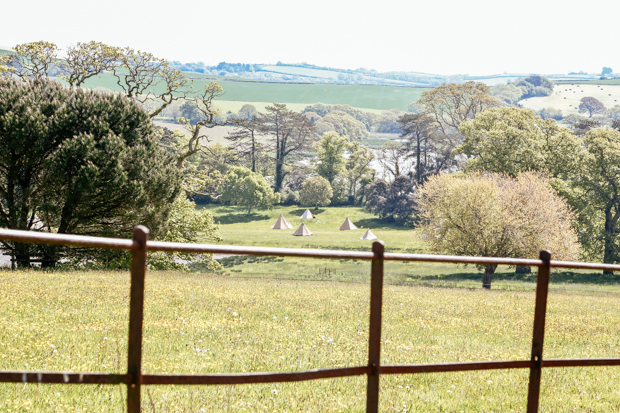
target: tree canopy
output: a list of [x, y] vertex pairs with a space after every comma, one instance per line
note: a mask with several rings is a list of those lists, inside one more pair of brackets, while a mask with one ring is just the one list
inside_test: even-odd
[[602, 102], [597, 99], [593, 97], [584, 97], [580, 100], [579, 109], [579, 113], [588, 113], [590, 118], [595, 114], [605, 113], [606, 108]]
[[[170, 214], [170, 205], [177, 196], [180, 188], [180, 174], [169, 158], [158, 146], [157, 136], [147, 114], [135, 103], [120, 95], [102, 94], [87, 90], [66, 88], [56, 82], [41, 78], [21, 81], [3, 77], [0, 81], [0, 196], [0, 225], [6, 228], [27, 230], [38, 229], [52, 232], [97, 235], [125, 235], [131, 233], [131, 228], [139, 223], [149, 225], [154, 236]], [[54, 247], [42, 251], [52, 265], [58, 260]], [[29, 260], [30, 250], [27, 245], [17, 244], [18, 255]]]
[[316, 176], [308, 178], [304, 181], [301, 188], [299, 201], [301, 205], [318, 207], [321, 206], [326, 206], [330, 204], [333, 193], [332, 187], [326, 179], [320, 176]]
[[508, 174], [514, 177], [523, 172], [530, 171], [545, 171], [557, 177], [574, 166], [577, 154], [580, 149], [580, 142], [568, 129], [561, 127], [552, 119], [542, 119], [530, 110], [511, 107], [489, 109], [477, 115], [475, 119], [463, 122], [458, 130], [465, 136], [462, 143], [453, 150], [453, 155], [464, 155], [468, 157], [466, 167], [466, 171], [484, 171]]
[[272, 209], [274, 205], [280, 201], [280, 194], [274, 192], [269, 184], [262, 175], [253, 172], [247, 168], [241, 167], [230, 167], [225, 177], [225, 181], [220, 201], [249, 208], [247, 215], [250, 215], [253, 208], [266, 209]]

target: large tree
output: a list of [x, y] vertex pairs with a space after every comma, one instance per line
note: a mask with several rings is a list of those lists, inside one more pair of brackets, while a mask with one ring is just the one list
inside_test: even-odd
[[576, 159], [581, 143], [568, 129], [561, 127], [552, 119], [542, 119], [530, 110], [511, 107], [489, 109], [477, 115], [475, 119], [463, 122], [459, 129], [464, 136], [463, 143], [454, 149], [453, 155], [467, 155], [466, 170], [504, 173], [514, 177], [525, 171], [544, 171], [555, 177], [562, 176], [575, 168]]
[[[418, 211], [421, 222], [420, 231], [423, 239], [433, 253], [490, 257], [523, 258], [537, 258], [540, 249], [551, 249], [555, 260], [576, 260], [580, 252], [576, 232], [572, 226], [574, 215], [564, 199], [551, 188], [546, 180], [533, 173], [525, 173], [516, 178], [497, 174], [478, 174], [465, 177], [445, 174], [430, 177], [421, 189], [418, 204]], [[492, 278], [497, 265], [486, 265], [482, 282], [484, 288], [490, 289]]]
[[620, 132], [612, 129], [597, 129], [588, 132], [583, 140], [584, 148], [580, 153], [580, 164], [569, 181], [565, 182], [563, 188], [567, 190], [567, 196], [571, 202], [578, 210], [585, 226], [589, 230], [583, 232], [583, 242], [597, 252], [592, 258], [602, 259], [604, 263], [620, 263], [620, 240], [618, 236], [620, 215], [620, 188], [618, 184], [620, 180]]
[[595, 114], [605, 113], [606, 108], [602, 102], [597, 99], [593, 97], [584, 97], [580, 100], [579, 109], [579, 113], [588, 113], [590, 118]]
[[253, 208], [266, 209], [272, 209], [274, 204], [280, 202], [280, 193], [275, 193], [263, 176], [253, 172], [247, 168], [241, 167], [231, 167], [226, 174], [225, 179], [224, 187], [222, 192], [221, 201], [235, 205], [244, 206], [248, 208], [248, 215], [250, 215]]
[[315, 176], [307, 179], [303, 182], [300, 192], [300, 199], [299, 201], [301, 205], [310, 206], [314, 206], [316, 207], [329, 205], [333, 196], [333, 191], [329, 182], [324, 178], [320, 176]]
[[324, 177], [332, 187], [336, 178], [345, 170], [346, 161], [344, 154], [349, 145], [348, 138], [339, 136], [336, 132], [327, 132], [314, 145], [316, 151], [317, 161], [316, 171], [318, 175]]
[[49, 72], [55, 65], [58, 59], [58, 47], [53, 43], [42, 41], [34, 42], [17, 45], [15, 48], [15, 53], [10, 53], [0, 56], [0, 65], [5, 65], [5, 69], [0, 70], [0, 73], [13, 74], [23, 79], [28, 78], [37, 78], [48, 77]]
[[349, 146], [349, 155], [345, 165], [345, 174], [348, 186], [348, 192], [351, 203], [356, 203], [358, 199], [358, 190], [363, 188], [364, 184], [361, 183], [364, 181], [370, 181], [374, 180], [375, 170], [371, 168], [371, 162], [375, 159], [374, 152], [370, 149], [366, 147], [362, 147], [358, 142], [352, 142]]
[[478, 114], [491, 107], [495, 107], [499, 106], [499, 102], [491, 96], [489, 87], [482, 83], [478, 83], [470, 81], [462, 84], [451, 83], [442, 85], [428, 91], [423, 91], [418, 103], [424, 108], [424, 113], [433, 118], [436, 122], [438, 127], [438, 131], [447, 136], [455, 134], [462, 122], [472, 119]]
[[[26, 230], [39, 229], [52, 232], [84, 234], [128, 234], [133, 226], [139, 223], [150, 224], [154, 234], [166, 219], [180, 186], [180, 174], [170, 159], [158, 146], [155, 133], [147, 114], [135, 103], [119, 95], [102, 94], [82, 89], [68, 89], [56, 82], [40, 79], [20, 81], [4, 77], [0, 82], [0, 225], [6, 228]], [[31, 247], [21, 244], [5, 244], [27, 263], [31, 253]], [[56, 248], [43, 250], [47, 262], [53, 264], [57, 259]]]
[[392, 183], [388, 182], [382, 179], [377, 180], [367, 186], [365, 190], [366, 200], [366, 208], [380, 217], [390, 222], [411, 223], [414, 218], [414, 214], [417, 203], [413, 184], [409, 178], [401, 175], [396, 177]]
[[270, 150], [273, 150], [275, 159], [275, 191], [280, 192], [283, 186], [284, 179], [287, 174], [285, 166], [293, 162], [308, 156], [308, 152], [311, 148], [316, 136], [315, 128], [313, 124], [305, 115], [289, 110], [285, 104], [274, 103], [272, 106], [267, 106], [264, 118], [265, 131], [271, 136], [272, 144]]
[[437, 124], [433, 118], [423, 113], [406, 113], [398, 119], [402, 132], [401, 137], [407, 138], [407, 150], [414, 153], [411, 156], [415, 158], [415, 180], [419, 185], [427, 176], [438, 173], [451, 163], [451, 154], [449, 150], [450, 146], [442, 144], [444, 140], [442, 135], [437, 133]]

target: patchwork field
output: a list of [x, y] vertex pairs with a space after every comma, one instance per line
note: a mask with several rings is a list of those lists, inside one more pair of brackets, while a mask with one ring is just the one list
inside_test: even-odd
[[[396, 109], [406, 110], [408, 104], [417, 100], [425, 88], [372, 85], [301, 84], [226, 80], [219, 78], [207, 79], [204, 75], [194, 79], [194, 89], [201, 89], [211, 80], [217, 80], [223, 88], [225, 93], [221, 100], [248, 103], [256, 102], [260, 105], [270, 102], [275, 102], [306, 105], [321, 102], [327, 104], [346, 104], [358, 108], [379, 110]], [[90, 88], [102, 88], [110, 90], [120, 90], [115, 77], [110, 75], [104, 75], [87, 80], [84, 86]]]
[[562, 110], [564, 116], [572, 114], [578, 114], [579, 101], [584, 97], [593, 97], [600, 100], [608, 109], [616, 105], [620, 105], [620, 85], [614, 85], [571, 84], [563, 84], [554, 86], [554, 92], [551, 96], [545, 97], [538, 97], [526, 99], [519, 102], [525, 107], [537, 111], [544, 108], [551, 107]]
[[[145, 373], [208, 373], [299, 370], [366, 364], [369, 288], [368, 283], [310, 282], [259, 279], [238, 279], [213, 275], [170, 272], [148, 272], [146, 283], [144, 366]], [[0, 302], [0, 369], [31, 370], [122, 372], [126, 369], [126, 356], [129, 278], [126, 272], [4, 272], [0, 272], [3, 298]], [[534, 298], [533, 292], [496, 291], [398, 286], [385, 287], [382, 364], [394, 364], [529, 358]], [[349, 412], [365, 410], [365, 377], [296, 383], [226, 386], [149, 386], [144, 393], [145, 412], [277, 411]], [[499, 371], [383, 376], [381, 380], [381, 411], [416, 412], [525, 412], [528, 370]], [[618, 356], [620, 349], [620, 295], [550, 293], [545, 356], [549, 358]], [[611, 412], [620, 410], [620, 368], [566, 368], [543, 370], [541, 412]], [[123, 386], [1, 384], [0, 411], [66, 412], [71, 411], [123, 412], [124, 394]]]

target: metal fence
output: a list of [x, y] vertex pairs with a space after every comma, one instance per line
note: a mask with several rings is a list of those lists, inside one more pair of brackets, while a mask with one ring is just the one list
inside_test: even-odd
[[[11, 230], [0, 230], [0, 239], [6, 241], [78, 246], [83, 247], [130, 250], [132, 254], [128, 352], [128, 366], [126, 374], [111, 374], [78, 372], [0, 371], [0, 382], [27, 383], [104, 384], [127, 384], [127, 412], [132, 413], [141, 412], [141, 387], [147, 385], [211, 385], [290, 382], [363, 375], [367, 375], [367, 412], [377, 412], [379, 407], [379, 377], [384, 374], [408, 374], [503, 369], [530, 369], [527, 412], [538, 412], [542, 368], [588, 366], [620, 366], [620, 358], [596, 359], [543, 359], [543, 348], [548, 288], [551, 267], [564, 268], [620, 271], [620, 265], [552, 261], [550, 252], [541, 250], [540, 259], [519, 259], [391, 253], [384, 252], [384, 243], [374, 242], [371, 252], [229, 246], [175, 243], [148, 241], [149, 229], [139, 226], [134, 229], [133, 240], [41, 233]], [[295, 372], [231, 374], [142, 374], [142, 361], [144, 290], [147, 261], [147, 251], [172, 251], [194, 253], [221, 253], [266, 256], [371, 260], [370, 322], [369, 329], [368, 364], [363, 366]], [[420, 262], [507, 265], [538, 267], [531, 355], [530, 360], [493, 361], [405, 365], [380, 365], [381, 335], [381, 321], [384, 265], [385, 260]]]

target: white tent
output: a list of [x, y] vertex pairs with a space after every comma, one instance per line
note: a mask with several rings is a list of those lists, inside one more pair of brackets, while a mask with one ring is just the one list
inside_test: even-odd
[[314, 218], [313, 214], [308, 210], [310, 209], [306, 209], [306, 210], [302, 216], [301, 215], [300, 219], [312, 219]]
[[300, 227], [297, 229], [293, 235], [296, 236], [311, 236], [313, 235], [310, 231], [305, 225], [303, 222]]
[[352, 223], [348, 217], [347, 217], [344, 222], [339, 229], [340, 230], [357, 230], [358, 228]]
[[283, 216], [281, 213], [278, 219], [275, 224], [270, 228], [274, 229], [292, 229], [293, 227]]
[[370, 229], [368, 229], [364, 235], [359, 239], [364, 240], [374, 240], [378, 238], [372, 233]]

